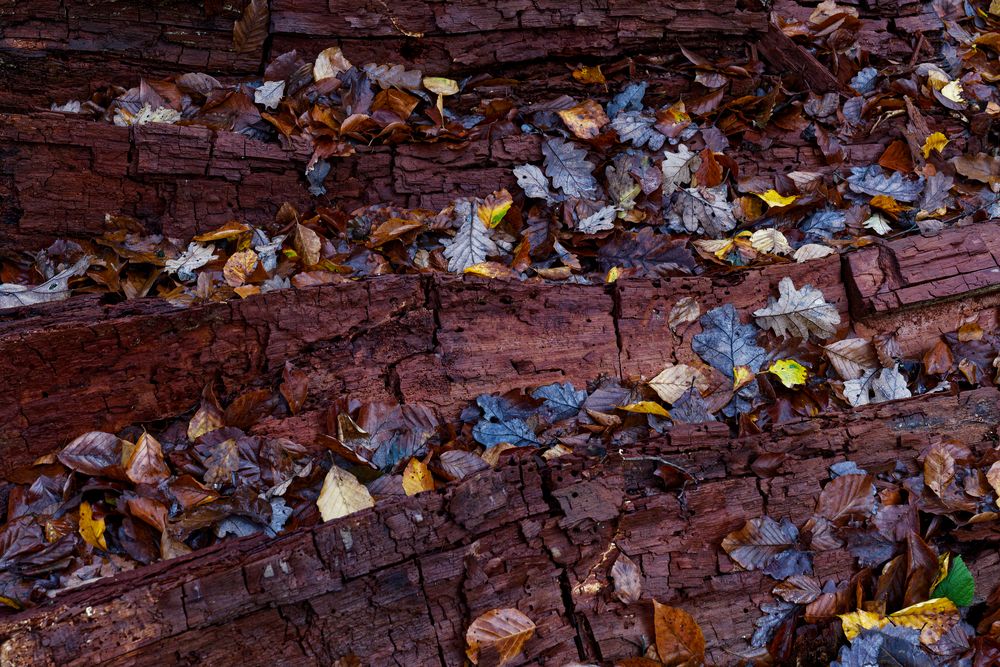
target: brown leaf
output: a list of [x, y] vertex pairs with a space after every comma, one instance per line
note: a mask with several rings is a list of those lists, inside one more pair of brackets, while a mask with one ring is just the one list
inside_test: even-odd
[[145, 484], [156, 485], [161, 481], [170, 477], [170, 471], [164, 460], [161, 444], [151, 435], [144, 431], [135, 444], [125, 456], [124, 466], [127, 477], [136, 484]]
[[266, 389], [246, 391], [231, 402], [224, 411], [224, 424], [235, 427], [247, 431], [270, 411], [271, 405], [272, 392]]
[[950, 485], [955, 476], [955, 460], [947, 448], [940, 444], [935, 444], [928, 452], [924, 461], [924, 483], [939, 497], [943, 497], [944, 490]]
[[294, 240], [294, 247], [296, 252], [302, 260], [305, 266], [313, 266], [318, 264], [321, 256], [322, 240], [316, 232], [301, 224], [297, 223], [295, 227]]
[[514, 608], [502, 608], [488, 611], [473, 621], [466, 632], [467, 656], [473, 664], [478, 664], [481, 652], [485, 649], [492, 649], [499, 658], [498, 666], [506, 664], [522, 652], [526, 642], [533, 636], [536, 626], [526, 615]]
[[693, 185], [710, 188], [719, 185], [723, 179], [723, 171], [722, 167], [715, 157], [715, 154], [708, 148], [704, 148], [699, 155], [701, 163], [694, 175]]
[[693, 617], [685, 611], [662, 604], [654, 600], [654, 625], [656, 637], [656, 649], [662, 663], [667, 666], [696, 667], [703, 663], [705, 655], [705, 640], [701, 629]]
[[58, 460], [72, 470], [91, 476], [101, 476], [110, 477], [124, 481], [128, 479], [122, 466], [122, 453], [128, 443], [109, 433], [95, 431], [83, 434], [72, 441], [61, 451], [57, 455]]
[[953, 160], [957, 172], [970, 179], [989, 184], [994, 189], [1000, 186], [1000, 158], [983, 153], [979, 153], [975, 155], [960, 155]]
[[189, 509], [201, 505], [206, 504], [218, 499], [219, 495], [204, 486], [190, 475], [183, 475], [169, 482], [169, 490], [181, 507], [185, 509]]
[[126, 499], [127, 507], [132, 516], [141, 520], [160, 531], [165, 530], [168, 513], [167, 509], [163, 504], [158, 501], [143, 497], [133, 496]]
[[849, 474], [837, 477], [826, 485], [821, 492], [816, 509], [817, 514], [835, 523], [853, 518], [866, 518], [874, 506], [874, 490], [873, 479], [870, 475]]
[[258, 265], [258, 255], [250, 248], [235, 253], [229, 257], [224, 266], [223, 271], [223, 275], [226, 281], [230, 286], [235, 288], [243, 285], [248, 282]]
[[611, 575], [614, 580], [615, 588], [615, 594], [624, 604], [631, 604], [639, 601], [642, 589], [642, 576], [638, 566], [625, 554], [621, 552], [611, 569]]
[[676, 302], [669, 313], [668, 320], [668, 324], [672, 332], [676, 333], [678, 329], [681, 325], [691, 323], [698, 319], [701, 313], [700, 305], [695, 297], [683, 297]]
[[938, 340], [938, 342], [929, 350], [924, 354], [923, 361], [927, 373], [933, 375], [944, 375], [951, 371], [954, 364], [954, 360], [950, 349], [947, 343], [943, 340]]
[[293, 415], [298, 414], [306, 400], [308, 393], [309, 377], [304, 371], [294, 369], [290, 363], [286, 361], [282, 376], [282, 383], [280, 387], [280, 392], [288, 404], [290, 410]]
[[489, 464], [479, 456], [471, 452], [460, 450], [449, 450], [441, 454], [438, 458], [439, 463], [445, 475], [453, 480], [462, 479], [469, 475], [490, 468]]
[[756, 519], [748, 520], [744, 527], [727, 535], [722, 542], [722, 547], [743, 569], [752, 570], [764, 567], [778, 554], [792, 547], [795, 542], [794, 527], [786, 522], [780, 523], [767, 516]]
[[774, 587], [773, 594], [786, 601], [798, 604], [809, 604], [818, 598], [822, 593], [821, 583], [816, 578], [805, 575], [792, 575]]
[[909, 148], [906, 142], [898, 139], [889, 144], [889, 145], [878, 160], [878, 164], [886, 168], [905, 173], [910, 173], [915, 169]]
[[250, 0], [246, 6], [240, 18], [234, 23], [233, 34], [233, 49], [238, 53], [256, 52], [261, 51], [263, 44], [269, 33], [270, 17], [268, 0]]
[[235, 439], [230, 438], [212, 446], [208, 457], [205, 462], [206, 470], [204, 481], [213, 487], [218, 488], [231, 482], [236, 472], [239, 468], [239, 450]]
[[907, 538], [907, 576], [903, 604], [909, 606], [928, 599], [931, 587], [936, 577], [939, 567], [937, 555], [916, 532], [911, 532]]

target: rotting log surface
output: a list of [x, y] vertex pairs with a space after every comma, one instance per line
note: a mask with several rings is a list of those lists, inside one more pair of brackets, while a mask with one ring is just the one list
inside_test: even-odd
[[[384, 501], [371, 510], [269, 540], [249, 537], [59, 595], [53, 603], [0, 624], [3, 664], [91, 665], [96, 655], [106, 665], [326, 665], [351, 653], [372, 665], [461, 665], [465, 629], [472, 619], [493, 607], [516, 606], [534, 619], [539, 629], [514, 664], [552, 664], [629, 657], [652, 638], [649, 610], [641, 605], [624, 606], [612, 596], [608, 570], [620, 550], [642, 568], [644, 594], [689, 610], [705, 630], [710, 659], [727, 665], [752, 629], [756, 604], [766, 599], [767, 581], [759, 572], [737, 572], [717, 548], [722, 536], [764, 513], [804, 523], [832, 463], [849, 459], [871, 471], [889, 471], [901, 465], [912, 475], [921, 469], [916, 457], [938, 436], [957, 437], [978, 451], [990, 449], [994, 426], [1000, 418], [1000, 392], [985, 388], [957, 396], [931, 395], [783, 425], [772, 433], [732, 442], [724, 425], [683, 426], [628, 450], [629, 457], [660, 456], [686, 467], [701, 481], [680, 495], [658, 489], [653, 460], [625, 460], [613, 453], [600, 463], [570, 457], [548, 466], [536, 460], [513, 461], [436, 492]], [[856, 569], [849, 551], [815, 552], [814, 568], [818, 578], [845, 582]], [[985, 544], [982, 551], [965, 556], [985, 591], [993, 588], [997, 558]], [[774, 477], [760, 479], [749, 466], [762, 453], [787, 455]], [[233, 651], [249, 642], [268, 651]]]

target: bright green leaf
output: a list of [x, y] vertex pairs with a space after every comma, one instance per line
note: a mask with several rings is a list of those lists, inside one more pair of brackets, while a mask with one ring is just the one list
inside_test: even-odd
[[951, 560], [951, 564], [947, 574], [944, 578], [933, 590], [931, 598], [946, 597], [960, 607], [970, 606], [973, 602], [975, 589], [974, 578], [960, 556], [955, 555]]

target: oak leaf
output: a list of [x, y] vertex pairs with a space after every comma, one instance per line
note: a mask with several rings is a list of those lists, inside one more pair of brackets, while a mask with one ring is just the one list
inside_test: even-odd
[[499, 254], [499, 249], [493, 240], [488, 229], [478, 215], [476, 209], [470, 201], [464, 200], [456, 204], [454, 211], [455, 218], [459, 224], [459, 228], [454, 238], [442, 242], [445, 246], [444, 255], [448, 260], [448, 270], [456, 273], [460, 273], [470, 266], [484, 262], [488, 256]]
[[771, 297], [767, 306], [754, 312], [758, 324], [763, 328], [771, 328], [776, 334], [787, 337], [791, 334], [806, 341], [811, 333], [822, 339], [833, 335], [841, 321], [840, 316], [835, 306], [826, 302], [821, 291], [809, 285], [796, 289], [791, 278], [786, 276], [779, 283], [779, 297], [776, 301]]
[[587, 150], [563, 139], [554, 138], [544, 141], [541, 149], [544, 156], [545, 174], [549, 177], [556, 188], [560, 189], [567, 195], [572, 197], [589, 198], [596, 194], [597, 184], [592, 174], [594, 165], [586, 160]]

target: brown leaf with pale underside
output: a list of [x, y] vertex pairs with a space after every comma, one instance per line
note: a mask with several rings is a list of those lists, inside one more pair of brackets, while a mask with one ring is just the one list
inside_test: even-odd
[[684, 610], [662, 604], [654, 600], [654, 626], [656, 637], [656, 650], [661, 661], [665, 666], [688, 667], [695, 667], [703, 664], [705, 653], [705, 640], [701, 629], [693, 617]]
[[260, 51], [269, 33], [270, 17], [268, 0], [250, 0], [239, 19], [234, 23], [233, 32], [233, 48], [238, 53], [244, 53]]
[[640, 599], [642, 587], [642, 575], [636, 563], [622, 552], [612, 566], [611, 575], [614, 581], [615, 594], [624, 604], [631, 604], [636, 602]]
[[533, 621], [517, 609], [511, 608], [502, 608], [488, 611], [474, 620], [466, 631], [467, 656], [473, 664], [478, 664], [481, 653], [484, 649], [493, 649], [499, 657], [498, 666], [506, 664], [522, 652], [525, 644], [533, 635], [536, 627]]
[[834, 342], [823, 347], [833, 367], [843, 380], [852, 380], [860, 378], [868, 371], [879, 367], [879, 362], [874, 347], [868, 340], [861, 338], [851, 338]]

